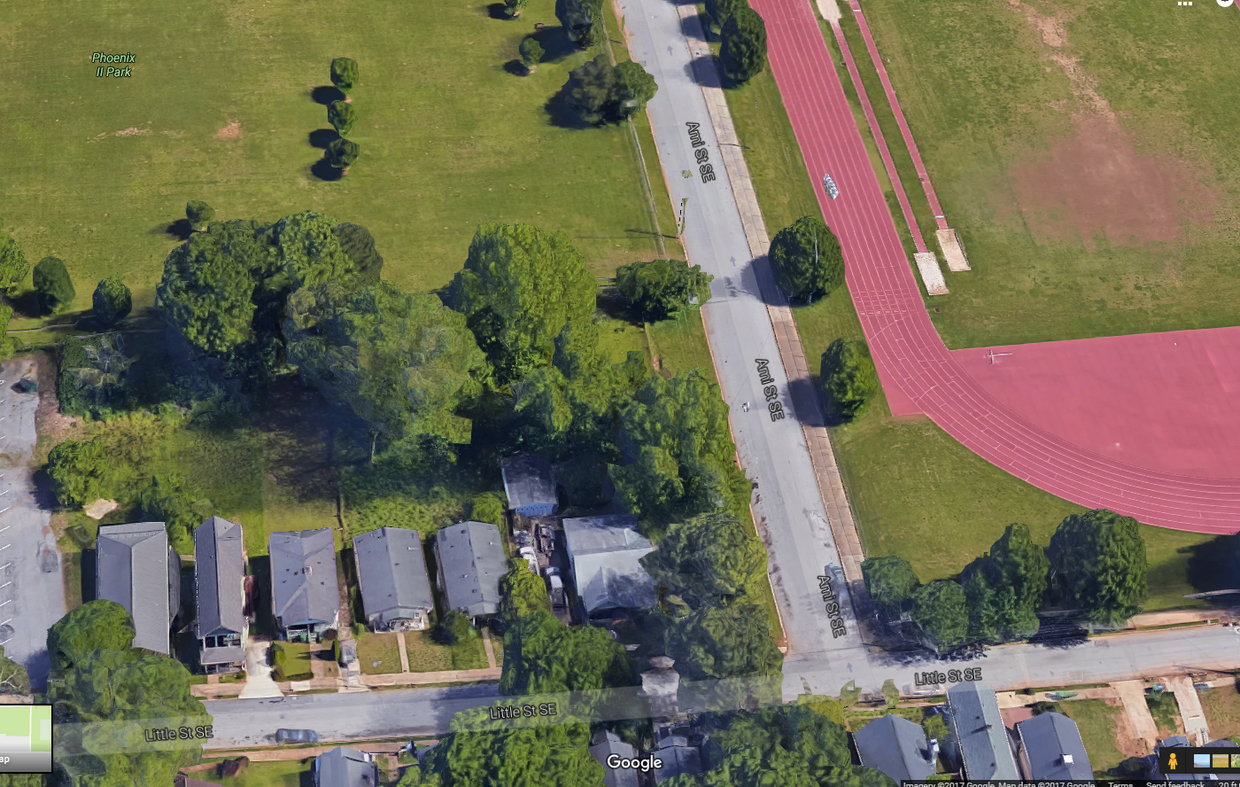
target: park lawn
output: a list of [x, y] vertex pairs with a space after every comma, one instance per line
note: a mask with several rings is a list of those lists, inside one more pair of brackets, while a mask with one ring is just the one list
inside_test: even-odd
[[713, 360], [705, 332], [700, 310], [691, 308], [673, 318], [648, 325], [648, 334], [653, 346], [651, 350], [652, 355], [658, 358], [658, 368], [673, 375], [697, 369], [710, 378], [714, 380], [714, 369]]
[[[1059, 522], [1067, 515], [1085, 510], [1013, 477], [970, 452], [926, 418], [893, 419], [881, 394], [867, 412], [851, 423], [831, 428], [832, 440], [867, 556], [899, 555], [909, 560], [923, 582], [952, 576], [990, 547], [1010, 521], [1029, 525], [1036, 540], [1045, 545]], [[741, 88], [725, 90], [750, 171], [770, 234], [805, 214], [822, 215], [772, 76], [766, 70]], [[1151, 611], [1201, 604], [1181, 597], [1195, 590], [1186, 577], [1190, 548], [1210, 541], [1207, 536], [1142, 526], [1150, 567], [1151, 597], [1145, 609]], [[812, 305], [792, 309], [816, 385], [820, 356], [834, 338], [865, 339], [846, 286]], [[868, 147], [874, 146], [831, 33], [825, 28], [824, 35]], [[904, 186], [914, 205], [921, 190], [915, 179]], [[899, 212], [896, 223], [907, 246], [910, 239]], [[860, 66], [869, 61], [864, 49], [853, 53]], [[876, 165], [881, 184], [891, 193], [880, 162]], [[872, 102], [883, 93], [867, 86]], [[888, 136], [896, 162], [900, 161], [892, 138]]]
[[[506, 70], [522, 37], [539, 21], [554, 23], [552, 0], [533, 0], [519, 21], [492, 19], [486, 3], [434, 6], [387, 4], [341, 16], [327, 0], [213, 3], [190, 15], [157, 0], [71, 4], [57, 1], [55, 13], [35, 4], [10, 10], [2, 40], [15, 68], [0, 88], [9, 116], [10, 171], [0, 190], [5, 223], [32, 262], [50, 254], [63, 258], [78, 288], [74, 308], [88, 309], [94, 283], [115, 272], [134, 290], [136, 310], [152, 304], [164, 257], [180, 241], [164, 230], [182, 217], [186, 200], [204, 199], [215, 208], [217, 221], [241, 218], [270, 221], [308, 208], [370, 228], [386, 261], [383, 277], [408, 290], [442, 287], [461, 266], [476, 226], [484, 221], [526, 222], [568, 234], [597, 273], [610, 276], [617, 265], [658, 254], [631, 135], [625, 126], [578, 130], [555, 123], [546, 106], [567, 79], [567, 72], [595, 54], [570, 48], [556, 25], [541, 34], [550, 55], [531, 77], [517, 76]], [[362, 81], [352, 95], [361, 118], [353, 134], [363, 156], [342, 181], [322, 180], [311, 170], [319, 159], [327, 111], [310, 94], [327, 83], [329, 60], [345, 54], [359, 61]], [[136, 55], [132, 79], [97, 79], [89, 56], [101, 43]], [[26, 319], [13, 328], [37, 327], [38, 321]]]
[[393, 633], [381, 633], [365, 632], [358, 638], [357, 653], [361, 671], [365, 674], [392, 674], [401, 672], [401, 663], [397, 641], [397, 635]]
[[[301, 787], [311, 782], [309, 758], [305, 761], [252, 761], [235, 777], [228, 778], [226, 783], [232, 787]], [[215, 778], [215, 773], [209, 771], [205, 773], [195, 773], [195, 777]], [[203, 762], [212, 762], [213, 760], [209, 758]]]
[[1211, 736], [1216, 739], [1228, 738], [1240, 735], [1240, 695], [1235, 684], [1213, 688], [1198, 693], [1207, 720]]
[[[1234, 42], [1240, 31], [1240, 16], [1205, 5], [1170, 15], [1149, 4], [1037, 0], [1021, 5], [998, 0], [933, 0], [921, 3], [879, 0], [866, 5], [867, 18], [949, 223], [960, 235], [973, 271], [949, 276], [950, 295], [935, 297], [933, 320], [949, 347], [969, 347], [1235, 325], [1234, 302], [1240, 289], [1240, 151], [1225, 142], [1240, 124], [1240, 87], [1230, 76], [1238, 62]], [[1101, 135], [1074, 115], [1091, 101], [1087, 87], [1071, 82], [1049, 56], [1074, 58], [1118, 122], [1114, 132]], [[903, 145], [851, 13], [843, 26], [890, 144], [897, 149]], [[893, 153], [923, 230], [934, 227], [907, 152]], [[1058, 184], [1070, 181], [1082, 191], [1080, 206], [1067, 202]]]
[[1074, 700], [1062, 703], [1065, 714], [1077, 724], [1083, 744], [1095, 774], [1113, 769], [1123, 762], [1125, 757], [1118, 747], [1116, 739], [1117, 720], [1123, 712], [1121, 708], [1111, 705], [1105, 700]]

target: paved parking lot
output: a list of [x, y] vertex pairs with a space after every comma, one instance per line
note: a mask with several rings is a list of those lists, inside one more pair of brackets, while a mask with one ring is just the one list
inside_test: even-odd
[[0, 641], [6, 656], [27, 667], [34, 691], [40, 691], [45, 684], [50, 665], [46, 649], [46, 630], [65, 613], [62, 564], [50, 523], [50, 511], [40, 507], [33, 478], [34, 470], [30, 463], [36, 443], [35, 413], [38, 402], [38, 393], [19, 393], [12, 388], [23, 374], [35, 375], [31, 360], [15, 360], [0, 364], [0, 457]]

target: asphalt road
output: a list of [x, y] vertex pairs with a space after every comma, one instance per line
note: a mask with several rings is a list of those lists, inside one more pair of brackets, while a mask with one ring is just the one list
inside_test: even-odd
[[[702, 311], [742, 465], [757, 486], [752, 510], [764, 528], [772, 560], [771, 579], [793, 652], [827, 654], [842, 659], [861, 657], [861, 644], [849, 605], [844, 598], [846, 636], [834, 637], [816, 579], [831, 572], [828, 567], [839, 563], [804, 436], [789, 394], [787, 381], [765, 300], [782, 297], [771, 280], [766, 258], [753, 260], [698, 79], [709, 79], [712, 72], [691, 60], [676, 5], [662, 0], [620, 0], [634, 59], [653, 75], [660, 89], [647, 108], [674, 206], [687, 196], [684, 242], [690, 260], [714, 276], [711, 299]], [[786, 418], [772, 421], [757, 360], [764, 359]], [[703, 183], [697, 156], [705, 150], [716, 180]], [[846, 594], [843, 581], [831, 583], [837, 593]], [[696, 133], [703, 144], [695, 149]]]
[[478, 684], [458, 687], [376, 691], [338, 694], [293, 695], [278, 699], [216, 700], [205, 703], [214, 720], [214, 738], [206, 747], [222, 749], [273, 744], [276, 730], [282, 728], [313, 729], [323, 741], [431, 736], [445, 733], [453, 715], [467, 709], [490, 704], [499, 697], [498, 684]]
[[11, 388], [24, 371], [34, 372], [30, 360], [16, 360], [0, 365], [0, 447], [0, 641], [6, 656], [27, 667], [34, 691], [44, 689], [50, 665], [46, 649], [47, 629], [65, 614], [65, 607], [62, 565], [50, 524], [50, 512], [39, 506], [30, 462], [36, 443], [35, 414], [39, 396], [34, 393], [20, 394]]

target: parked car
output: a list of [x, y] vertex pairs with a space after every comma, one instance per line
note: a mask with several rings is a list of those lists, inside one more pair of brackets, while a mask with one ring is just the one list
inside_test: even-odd
[[530, 569], [533, 573], [538, 574], [539, 572], [538, 559], [533, 547], [525, 546], [519, 549], [519, 556], [527, 561]]
[[317, 744], [319, 740], [316, 732], [308, 729], [297, 729], [279, 728], [275, 735], [277, 744], [283, 745], [294, 744]]

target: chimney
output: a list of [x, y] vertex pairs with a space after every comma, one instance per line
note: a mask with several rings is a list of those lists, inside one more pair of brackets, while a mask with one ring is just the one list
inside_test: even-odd
[[1074, 762], [1073, 755], [1064, 753], [1062, 756], [1063, 763], [1066, 765], [1072, 765]]

